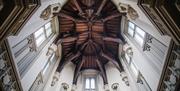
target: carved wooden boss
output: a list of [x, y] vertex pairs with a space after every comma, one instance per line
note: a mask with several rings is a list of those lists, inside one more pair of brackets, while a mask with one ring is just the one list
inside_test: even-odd
[[55, 42], [57, 43], [61, 43], [63, 48], [62, 53], [63, 56], [58, 68], [57, 69], [58, 72], [62, 72], [61, 71], [65, 65], [69, 62], [73, 62], [76, 66], [75, 71], [73, 82], [73, 85], [77, 83], [78, 76], [81, 71], [87, 69], [94, 69], [100, 71], [101, 74], [104, 81], [104, 84], [108, 84], [106, 75], [105, 66], [104, 66], [108, 61], [112, 62], [115, 66], [120, 72], [123, 71], [122, 65], [121, 64], [118, 58], [118, 48], [119, 44], [124, 44], [125, 42], [123, 37], [122, 37], [120, 28], [121, 22], [121, 16], [126, 14], [124, 13], [119, 13], [114, 4], [109, 0], [69, 0], [64, 6], [60, 12], [58, 13], [54, 13], [54, 15], [57, 15], [59, 19], [60, 28], [60, 32], [59, 36]]

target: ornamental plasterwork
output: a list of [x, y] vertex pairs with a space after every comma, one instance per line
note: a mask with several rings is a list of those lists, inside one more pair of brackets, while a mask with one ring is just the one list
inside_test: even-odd
[[56, 4], [52, 4], [48, 6], [48, 7], [43, 10], [40, 16], [40, 18], [45, 19], [43, 20], [47, 20], [52, 17], [53, 17], [53, 13], [57, 13], [61, 10], [61, 6], [62, 7], [60, 3], [54, 3]]
[[130, 19], [134, 20], [138, 18], [139, 16], [136, 10], [129, 5], [128, 4], [120, 3], [119, 2], [118, 10], [122, 13], [127, 13], [128, 20], [129, 19]]

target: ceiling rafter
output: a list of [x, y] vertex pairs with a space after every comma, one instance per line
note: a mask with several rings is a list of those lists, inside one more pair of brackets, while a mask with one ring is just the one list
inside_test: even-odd
[[101, 52], [101, 56], [105, 58], [114, 64], [114, 65], [119, 71], [120, 72], [124, 71], [123, 70], [123, 68], [120, 68], [119, 64], [118, 63], [114, 58], [112, 58], [105, 54], [106, 53]]
[[[60, 29], [59, 37], [55, 43], [62, 43], [62, 47], [63, 57], [64, 57], [61, 61], [58, 68], [61, 71], [65, 64], [69, 62], [73, 62], [76, 66], [74, 72], [73, 84], [76, 84], [80, 71], [82, 71], [86, 69], [95, 69], [99, 71], [102, 77], [105, 85], [106, 84], [108, 83], [107, 76], [105, 68], [105, 66], [108, 62], [109, 61], [113, 63], [117, 69], [121, 72], [123, 69], [121, 64], [116, 57], [118, 52], [118, 48], [119, 44], [123, 44], [124, 42], [123, 38], [121, 38], [122, 36], [119, 30], [120, 29], [121, 21], [121, 16], [124, 14], [119, 13], [115, 6], [112, 2], [111, 0], [98, 0], [100, 1], [94, 0], [69, 0], [68, 3], [63, 6], [62, 10], [57, 14], [59, 19]], [[105, 7], [106, 4], [109, 7]], [[105, 12], [109, 10], [111, 11], [109, 12]], [[100, 52], [105, 52], [103, 53]]]
[[78, 37], [67, 37], [59, 39], [56, 43], [57, 45], [62, 43], [75, 41], [76, 39], [77, 41]]
[[79, 12], [79, 15], [83, 15], [84, 13], [80, 6], [79, 5], [77, 1], [78, 0], [73, 0], [75, 5], [77, 8]]
[[103, 37], [103, 40], [107, 41], [114, 42], [122, 44], [124, 44], [122, 40], [119, 38], [107, 37]]
[[78, 52], [75, 54], [71, 54], [74, 56], [72, 56], [66, 60], [63, 59], [65, 59], [64, 55], [60, 62], [59, 67], [58, 65], [57, 71], [60, 73], [66, 64], [70, 62], [74, 59], [80, 56], [81, 54], [82, 53]]
[[61, 16], [61, 17], [69, 19], [75, 22], [76, 20], [78, 20], [73, 17], [67, 14], [61, 12], [59, 13], [54, 13], [53, 15], [57, 16]]
[[121, 13], [115, 13], [113, 14], [108, 16], [101, 20], [104, 22], [105, 22], [114, 18], [118, 17], [122, 15]]
[[75, 68], [73, 80], [73, 84], [77, 84], [77, 80], [80, 73], [80, 71], [84, 62], [85, 62], [85, 59], [83, 55], [82, 60], [80, 60], [78, 64], [77, 64]]
[[108, 84], [107, 76], [106, 73], [105, 68], [101, 61], [97, 59], [96, 60], [96, 61], [100, 70], [104, 83], [104, 84]]
[[96, 13], [96, 14], [98, 17], [102, 9], [106, 3], [107, 0], [103, 0], [101, 4]]

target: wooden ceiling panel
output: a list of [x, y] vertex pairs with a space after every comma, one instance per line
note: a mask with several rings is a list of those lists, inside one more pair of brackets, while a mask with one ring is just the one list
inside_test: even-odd
[[[58, 15], [60, 27], [60, 34], [58, 38], [66, 40], [66, 42], [63, 42], [62, 45], [63, 58], [61, 62], [66, 62], [71, 58], [74, 58], [70, 61], [73, 62], [76, 66], [81, 65], [80, 67], [76, 67], [76, 71], [74, 79], [77, 79], [77, 74], [78, 76], [79, 71], [87, 69], [96, 69], [103, 73], [103, 78], [104, 80], [106, 76], [104, 70], [104, 66], [108, 61], [112, 61], [113, 63], [117, 62], [118, 50], [119, 43], [125, 43], [125, 42], [121, 34], [120, 26], [121, 24], [121, 16], [124, 14], [119, 13], [115, 5], [110, 1], [112, 0], [69, 0], [62, 9], [59, 13], [53, 15]], [[59, 67], [57, 68], [61, 68], [63, 67]], [[73, 84], [75, 80], [73, 80]], [[64, 63], [59, 63], [62, 64]]]

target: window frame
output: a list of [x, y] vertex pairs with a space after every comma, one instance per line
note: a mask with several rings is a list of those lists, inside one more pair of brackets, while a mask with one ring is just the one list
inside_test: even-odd
[[[51, 20], [50, 22], [49, 22], [44, 25], [44, 30], [45, 32], [46, 38], [50, 37], [53, 33], [52, 24]], [[51, 30], [51, 32], [48, 37], [47, 31], [50, 30]], [[46, 25], [49, 24], [50, 23], [50, 27], [46, 28]]]
[[[46, 37], [44, 26], [46, 25], [41, 26], [34, 32], [30, 34], [25, 38], [21, 40], [22, 41], [16, 43], [15, 45], [11, 47], [12, 54], [14, 57], [14, 61], [15, 59], [16, 63], [20, 77], [22, 78], [25, 74], [30, 68], [34, 62], [35, 60], [35, 58], [39, 57], [39, 55], [41, 52], [44, 46], [46, 46], [46, 45], [52, 38], [56, 33], [56, 32], [55, 28], [56, 29], [54, 25], [54, 20], [50, 20], [52, 21], [47, 22], [51, 24], [51, 30], [52, 32], [50, 36], [48, 37]], [[42, 35], [44, 35], [45, 39], [38, 47], [37, 44], [36, 39]], [[41, 29], [43, 30], [40, 30], [44, 32], [37, 34], [35, 37], [35, 33], [40, 29]]]
[[[52, 23], [54, 22], [50, 21], [49, 22], [45, 24], [38, 29], [36, 29], [38, 30], [34, 32], [33, 35], [35, 43], [36, 50], [37, 50], [41, 49], [42, 45], [44, 45], [46, 40], [50, 39], [54, 34]], [[39, 29], [41, 29], [42, 27], [43, 31], [42, 36], [43, 34], [45, 38], [42, 43], [39, 44], [41, 45], [37, 45], [36, 41], [37, 39], [38, 38], [42, 35], [40, 34], [36, 39], [35, 34]], [[51, 32], [51, 33], [48, 37], [47, 34], [47, 30], [50, 28]], [[46, 25], [47, 24], [50, 23], [50, 27], [49, 28], [46, 29], [45, 27]]]
[[[44, 27], [39, 28], [36, 32], [33, 33], [35, 42], [36, 48], [40, 47], [46, 39], [46, 35], [44, 31], [45, 31]], [[43, 30], [43, 32], [36, 37], [35, 33], [41, 30], [38, 30], [42, 28]], [[38, 45], [37, 42], [37, 41], [40, 37], [44, 37], [44, 41], [43, 39]]]
[[[128, 21], [127, 26], [127, 31], [125, 31], [125, 34], [129, 36], [131, 39], [135, 40], [135, 43], [142, 48], [143, 48], [146, 40], [147, 33], [141, 28], [132, 22], [130, 21]], [[141, 45], [135, 37], [136, 35], [142, 39], [143, 41], [141, 42], [143, 42]], [[144, 37], [140, 34], [137, 32], [137, 28], [138, 28], [144, 32]], [[133, 34], [132, 36], [129, 32], [129, 28], [133, 30]], [[134, 29], [128, 25], [131, 24], [129, 23], [134, 24]]]
[[[84, 79], [84, 91], [97, 91], [97, 78], [94, 76], [86, 76]], [[95, 88], [91, 88], [91, 78], [92, 80], [93, 78], [95, 83], [94, 84]], [[86, 88], [86, 79], [89, 79], [89, 86], [90, 88]]]

